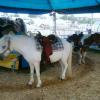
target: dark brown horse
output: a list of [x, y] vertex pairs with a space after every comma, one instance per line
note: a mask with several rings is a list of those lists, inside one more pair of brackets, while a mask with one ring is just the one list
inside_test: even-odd
[[88, 38], [84, 39], [82, 46], [80, 49], [79, 56], [80, 54], [79, 64], [84, 63], [85, 63], [85, 59], [86, 53], [91, 45], [95, 44], [99, 46], [100, 46], [100, 33], [98, 32], [95, 33], [90, 35]]
[[94, 43], [98, 45], [100, 45], [100, 33], [98, 32], [97, 32], [93, 34], [89, 37], [85, 39], [84, 40], [83, 48], [90, 48], [88, 47]]
[[99, 46], [100, 48], [100, 33], [99, 32], [93, 33], [95, 34], [90, 34], [90, 35], [85, 37], [82, 32], [78, 35], [77, 34], [73, 34], [71, 37], [70, 35], [68, 39], [66, 39], [70, 42], [73, 42], [74, 44], [73, 49], [74, 47], [74, 51], [77, 51], [79, 55], [79, 64], [84, 63], [85, 63], [85, 59], [86, 53], [89, 48], [92, 44], [95, 44]]
[[68, 37], [67, 41], [72, 42], [73, 42], [73, 45], [74, 51], [79, 51], [82, 46], [81, 40], [84, 35], [83, 36], [83, 32], [80, 32], [80, 34], [74, 34]]

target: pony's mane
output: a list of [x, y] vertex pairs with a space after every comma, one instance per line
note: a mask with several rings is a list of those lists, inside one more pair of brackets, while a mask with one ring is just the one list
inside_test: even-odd
[[[3, 31], [3, 34], [8, 33], [11, 31], [13, 31], [13, 33], [17, 33], [16, 32], [21, 34], [25, 34], [26, 33], [26, 29], [25, 24], [23, 20], [24, 19], [18, 18], [17, 17], [16, 21], [14, 20], [12, 20], [8, 18], [3, 17], [5, 18], [0, 17], [0, 35]], [[19, 25], [17, 22], [18, 19], [19, 23]]]
[[4, 30], [7, 35], [10, 31], [13, 31], [15, 34], [16, 32], [14, 25], [8, 25], [4, 27], [3, 26], [2, 33]]
[[91, 36], [87, 37], [89, 38], [84, 39], [84, 46], [89, 46], [94, 43], [100, 44], [100, 33], [96, 32], [97, 33], [91, 34]]
[[79, 46], [82, 38], [84, 36], [83, 32], [80, 32], [80, 34], [74, 34], [68, 37], [67, 41], [72, 42], [74, 42], [74, 46]]

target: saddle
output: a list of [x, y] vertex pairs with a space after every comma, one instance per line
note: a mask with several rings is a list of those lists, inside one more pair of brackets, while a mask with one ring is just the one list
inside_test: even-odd
[[38, 33], [35, 37], [37, 41], [37, 43], [38, 41], [43, 48], [42, 55], [42, 62], [47, 63], [51, 63], [50, 60], [49, 56], [51, 55], [53, 51], [52, 48], [52, 44], [56, 43], [57, 41], [57, 37], [56, 36], [52, 34], [46, 37], [46, 36], [41, 35], [41, 33]]
[[58, 40], [58, 38], [53, 34], [48, 35], [47, 37], [51, 42], [53, 44], [57, 42]]

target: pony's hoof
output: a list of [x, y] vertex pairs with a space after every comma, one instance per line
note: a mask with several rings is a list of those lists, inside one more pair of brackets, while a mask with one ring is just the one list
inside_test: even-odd
[[65, 80], [61, 78], [60, 78], [61, 81]]
[[82, 61], [82, 64], [85, 64], [85, 61]]
[[27, 83], [27, 86], [31, 89], [32, 88], [32, 84]]
[[31, 85], [34, 83], [31, 81], [30, 81], [26, 84]]
[[42, 85], [41, 81], [40, 84], [39, 82], [36, 86], [36, 88], [40, 88]]
[[41, 84], [37, 84], [36, 87], [36, 88], [40, 88], [41, 86]]
[[80, 65], [83, 64], [79, 62], [78, 64]]
[[65, 77], [60, 77], [60, 80], [65, 80]]

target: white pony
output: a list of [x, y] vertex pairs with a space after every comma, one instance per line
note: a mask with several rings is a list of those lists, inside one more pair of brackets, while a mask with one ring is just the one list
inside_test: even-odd
[[[6, 56], [11, 52], [9, 51], [15, 50], [24, 56], [24, 57], [28, 62], [30, 66], [30, 79], [28, 83], [28, 85], [32, 85], [34, 81], [34, 68], [36, 71], [37, 81], [37, 85], [35, 86], [40, 87], [42, 83], [40, 77], [40, 66], [41, 56], [42, 50], [40, 51], [39, 52], [36, 48], [36, 44], [34, 38], [35, 37], [24, 36], [26, 35], [22, 35], [6, 34], [8, 35], [4, 35], [0, 40], [0, 53], [1, 53]], [[61, 66], [61, 73], [60, 77], [61, 79], [65, 79], [66, 74], [66, 70], [68, 70], [67, 73], [69, 77], [72, 77], [71, 61], [72, 57], [72, 45], [65, 40], [62, 40], [62, 41], [64, 48], [64, 49], [60, 51], [56, 51], [54, 52], [53, 50], [53, 54], [50, 57], [50, 59], [52, 63], [58, 61], [60, 62]]]

